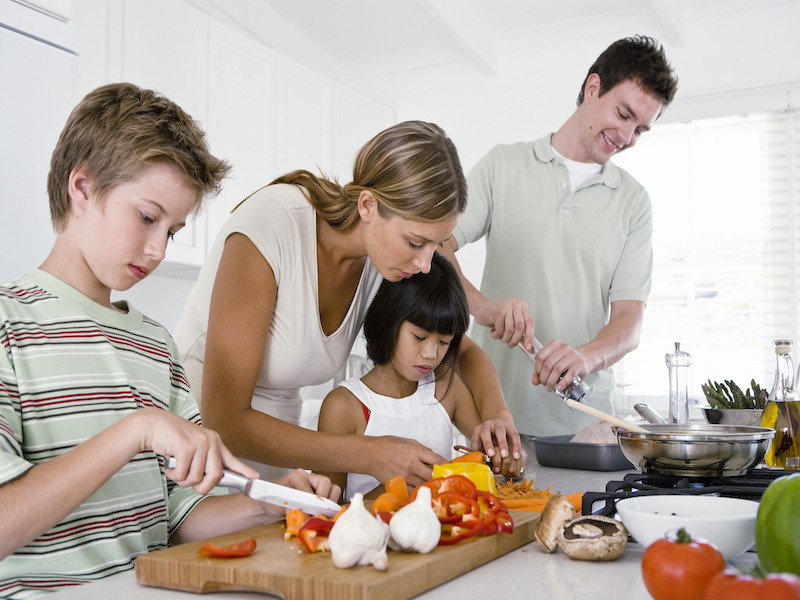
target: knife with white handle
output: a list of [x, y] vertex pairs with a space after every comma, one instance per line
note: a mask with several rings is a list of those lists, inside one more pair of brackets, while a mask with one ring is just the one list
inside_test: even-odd
[[[271, 482], [257, 479], [251, 479], [231, 471], [223, 469], [223, 476], [217, 485], [224, 487], [231, 487], [240, 490], [250, 498], [290, 509], [297, 508], [310, 515], [322, 514], [331, 517], [339, 512], [341, 506], [332, 500], [307, 492]], [[177, 463], [174, 457], [170, 457], [166, 468], [175, 468]]]

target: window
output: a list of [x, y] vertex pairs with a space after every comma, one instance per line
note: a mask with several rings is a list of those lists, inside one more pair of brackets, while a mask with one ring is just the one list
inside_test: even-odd
[[647, 401], [666, 416], [669, 388], [665, 354], [673, 350], [675, 341], [694, 359], [688, 374], [690, 399], [706, 404], [701, 388], [703, 382], [732, 380], [745, 390], [753, 379], [768, 390], [772, 387], [775, 364], [772, 340], [783, 337], [795, 340], [795, 365], [800, 355], [798, 285], [800, 262], [798, 252], [798, 212], [800, 205], [800, 112], [784, 111], [655, 126], [633, 149], [614, 160], [647, 188], [654, 206], [654, 279], [639, 347], [614, 367], [618, 383], [617, 410], [626, 413], [634, 402]]

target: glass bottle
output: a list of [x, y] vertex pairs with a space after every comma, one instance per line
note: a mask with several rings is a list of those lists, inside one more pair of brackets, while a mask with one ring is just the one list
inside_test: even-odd
[[774, 429], [776, 433], [764, 458], [769, 466], [793, 470], [800, 469], [800, 409], [800, 397], [794, 389], [794, 367], [791, 355], [793, 340], [781, 339], [773, 341], [776, 354], [776, 371], [773, 386], [762, 414], [761, 426]]
[[675, 342], [675, 352], [670, 352], [665, 355], [665, 363], [669, 370], [669, 390], [670, 394], [669, 415], [668, 423], [689, 424], [688, 399], [688, 368], [692, 363], [692, 358], [690, 354], [680, 349], [680, 342]]

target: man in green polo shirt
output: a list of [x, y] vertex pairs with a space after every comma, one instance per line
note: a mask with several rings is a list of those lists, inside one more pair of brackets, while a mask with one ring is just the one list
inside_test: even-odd
[[[506, 399], [520, 433], [537, 436], [576, 433], [595, 419], [567, 408], [552, 391], [563, 389], [577, 375], [593, 388], [583, 402], [610, 413], [615, 381], [610, 367], [638, 345], [644, 309], [651, 286], [652, 260], [652, 208], [644, 187], [608, 159], [635, 144], [641, 134], [648, 131], [675, 94], [678, 82], [660, 44], [651, 38], [637, 36], [616, 41], [597, 58], [582, 86], [574, 114], [555, 132], [532, 142], [496, 146], [469, 172], [469, 203], [444, 253], [457, 265], [455, 250], [486, 236], [486, 261], [480, 291], [462, 276], [472, 314], [480, 325], [472, 335], [489, 355], [500, 374]], [[521, 350], [509, 350], [521, 341], [529, 350], [533, 349], [534, 323], [536, 338], [545, 345], [537, 354], [532, 378], [530, 360]]]

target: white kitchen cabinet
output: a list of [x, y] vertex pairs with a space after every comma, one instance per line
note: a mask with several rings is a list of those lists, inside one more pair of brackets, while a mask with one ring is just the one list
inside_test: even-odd
[[230, 162], [234, 166], [219, 196], [207, 205], [200, 218], [205, 222], [206, 246], [210, 247], [221, 227], [234, 207], [254, 191], [272, 181], [276, 175], [275, 157], [276, 103], [276, 67], [277, 57], [275, 51], [212, 19], [210, 24], [209, 47], [209, 106], [208, 129], [212, 153]]
[[228, 160], [234, 167], [219, 196], [206, 206], [201, 214], [176, 235], [159, 270], [159, 275], [194, 278], [217, 234], [233, 207], [255, 190], [287, 171], [302, 169], [338, 176], [343, 183], [351, 179], [352, 161], [358, 149], [377, 132], [394, 122], [394, 111], [277, 52], [243, 32], [225, 25], [193, 6], [180, 0], [83, 0], [76, 22], [80, 37], [84, 37], [81, 80], [94, 86], [113, 81], [129, 81], [143, 87], [159, 90], [180, 105], [206, 129], [213, 154]]
[[[178, 104], [207, 129], [209, 89], [209, 16], [177, 0], [118, 0], [109, 4], [108, 17], [108, 54], [106, 66], [106, 81], [128, 81], [145, 88], [157, 90]], [[201, 265], [207, 249], [204, 218], [200, 217], [187, 223], [167, 247], [166, 262], [197, 266]]]
[[280, 174], [298, 169], [305, 169], [317, 174], [321, 171], [329, 175], [332, 168], [333, 142], [332, 110], [333, 106], [333, 80], [287, 57], [278, 55], [277, 105], [278, 116], [277, 129], [277, 169]]

